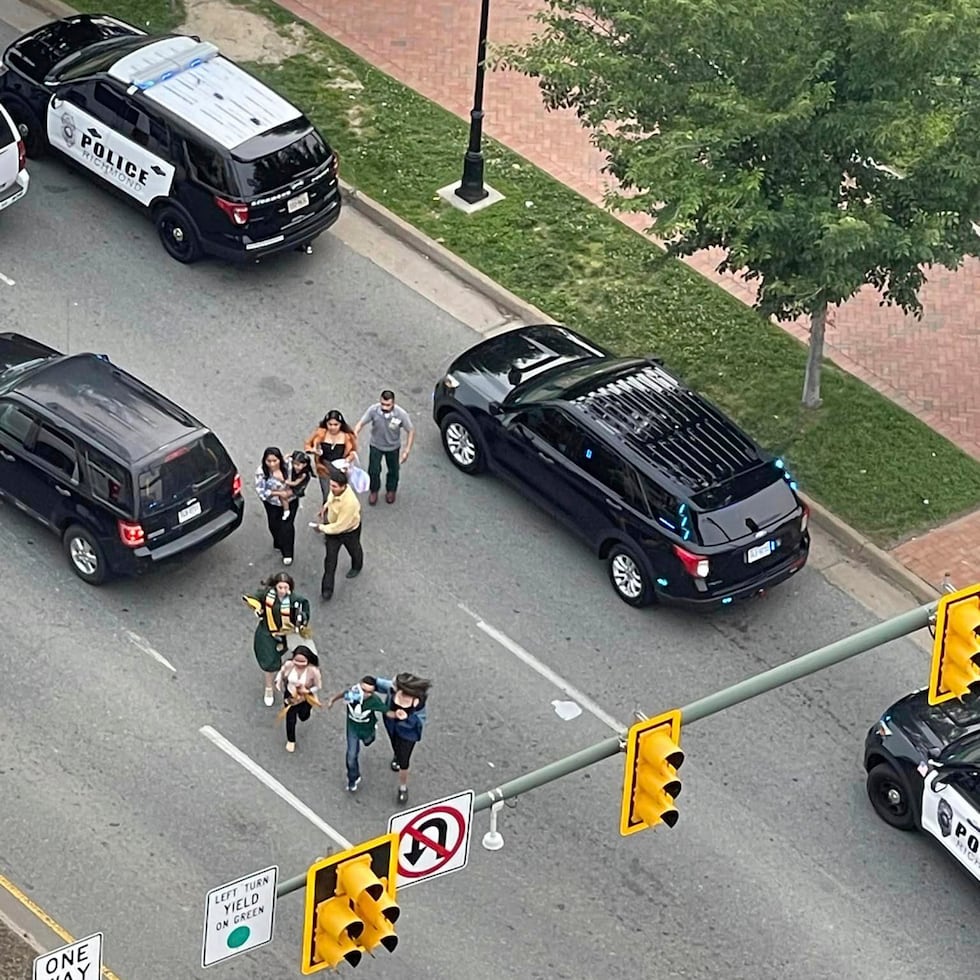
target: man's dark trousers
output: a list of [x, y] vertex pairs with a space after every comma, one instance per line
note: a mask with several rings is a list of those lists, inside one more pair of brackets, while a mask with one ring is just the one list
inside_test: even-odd
[[386, 483], [385, 488], [387, 492], [394, 492], [398, 489], [400, 469], [400, 449], [383, 450], [372, 445], [369, 449], [369, 461], [368, 468], [370, 492], [377, 493], [380, 488], [382, 457], [386, 465]]
[[321, 586], [321, 595], [327, 599], [333, 595], [335, 574], [341, 547], [345, 548], [351, 557], [351, 571], [360, 571], [363, 564], [363, 555], [360, 539], [361, 529], [360, 524], [357, 528], [339, 534], [325, 535], [325, 547], [324, 570]]

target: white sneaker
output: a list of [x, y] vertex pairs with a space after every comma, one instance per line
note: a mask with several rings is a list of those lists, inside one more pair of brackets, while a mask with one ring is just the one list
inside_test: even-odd
[[289, 557], [285, 557], [283, 560], [283, 564], [286, 566], [290, 566], [293, 562], [293, 558]]
[[272, 688], [266, 688], [264, 694], [263, 700], [265, 705], [268, 707], [272, 707], [274, 704], [274, 693]]

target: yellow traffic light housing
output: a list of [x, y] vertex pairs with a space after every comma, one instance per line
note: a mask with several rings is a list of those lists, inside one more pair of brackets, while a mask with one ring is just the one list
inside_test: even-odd
[[393, 926], [401, 913], [396, 901], [397, 889], [398, 834], [393, 832], [324, 859], [311, 866], [307, 873], [305, 918], [301, 970], [304, 976], [345, 963], [356, 967], [364, 954], [381, 946], [391, 952], [397, 947], [398, 939]]
[[673, 802], [682, 789], [676, 774], [685, 757], [679, 746], [681, 722], [681, 710], [672, 710], [633, 725], [627, 734], [626, 757], [619, 833], [624, 836], [661, 824], [672, 828], [678, 820], [678, 812]]
[[928, 698], [930, 704], [935, 705], [956, 698], [961, 699], [970, 692], [971, 686], [980, 682], [980, 665], [976, 662], [980, 654], [980, 583], [944, 596], [938, 602]]

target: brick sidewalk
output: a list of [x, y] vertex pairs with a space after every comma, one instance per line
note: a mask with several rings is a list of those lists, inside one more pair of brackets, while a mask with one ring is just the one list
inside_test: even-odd
[[[827, 330], [827, 355], [839, 365], [898, 403], [980, 460], [980, 318], [980, 262], [970, 259], [957, 274], [938, 268], [921, 294], [924, 312], [921, 322], [878, 304], [877, 294], [867, 289], [833, 314]], [[470, 111], [479, 17], [479, 0], [400, 0], [280, 0], [282, 5], [395, 78], [465, 119]], [[485, 131], [597, 204], [609, 180], [601, 173], [602, 159], [571, 112], [546, 112], [534, 81], [516, 74], [494, 72], [487, 77]], [[980, 581], [980, 512], [897, 547], [893, 555], [928, 582], [937, 585], [947, 570], [957, 586]], [[530, 17], [544, 6], [540, 0], [491, 0], [490, 41], [503, 44], [528, 38], [536, 27]], [[755, 295], [751, 286], [734, 276], [716, 275], [717, 256], [703, 252], [689, 259], [689, 264], [749, 304]], [[806, 327], [788, 323], [786, 330], [805, 341]], [[644, 226], [642, 216], [630, 215], [621, 220], [639, 230]]]

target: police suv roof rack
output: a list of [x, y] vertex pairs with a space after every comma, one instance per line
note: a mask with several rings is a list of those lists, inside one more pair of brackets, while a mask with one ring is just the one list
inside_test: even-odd
[[166, 58], [141, 68], [140, 72], [129, 80], [128, 94], [146, 90], [183, 72], [197, 67], [211, 60], [220, 54], [218, 46], [210, 42], [202, 41], [181, 52], [179, 56]]

